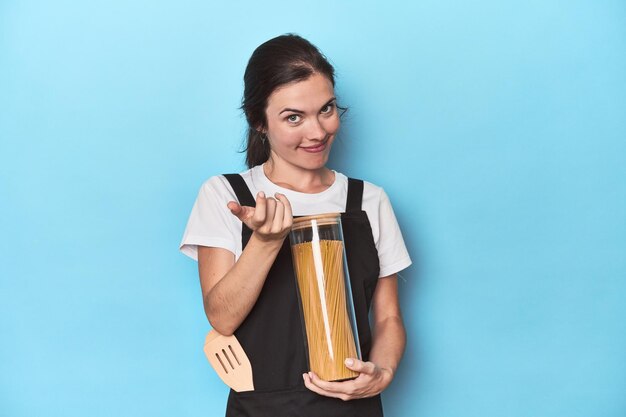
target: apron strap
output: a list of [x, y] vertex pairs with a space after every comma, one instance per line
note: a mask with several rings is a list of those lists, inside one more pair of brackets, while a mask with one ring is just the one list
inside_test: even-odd
[[222, 174], [227, 179], [234, 191], [239, 201], [240, 205], [246, 206], [255, 207], [255, 199], [249, 189], [243, 178], [238, 174]]
[[348, 185], [346, 207], [346, 213], [355, 212], [360, 212], [362, 209], [362, 200], [364, 184], [362, 180], [348, 178]]

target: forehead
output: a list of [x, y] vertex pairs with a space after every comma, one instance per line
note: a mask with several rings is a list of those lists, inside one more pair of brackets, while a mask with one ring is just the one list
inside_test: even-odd
[[334, 89], [332, 83], [327, 77], [317, 73], [305, 80], [285, 85], [275, 90], [268, 99], [267, 113], [279, 112], [285, 108], [291, 108], [306, 111], [313, 111], [317, 112], [321, 106], [325, 104], [334, 97]]

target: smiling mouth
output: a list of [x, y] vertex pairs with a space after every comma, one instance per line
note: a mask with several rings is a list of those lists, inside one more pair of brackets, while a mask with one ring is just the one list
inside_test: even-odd
[[324, 141], [316, 145], [307, 147], [299, 147], [306, 152], [313, 153], [318, 153], [324, 151], [327, 145], [328, 140], [324, 140]]

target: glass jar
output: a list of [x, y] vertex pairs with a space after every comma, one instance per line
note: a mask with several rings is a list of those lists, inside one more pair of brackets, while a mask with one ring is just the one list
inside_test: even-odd
[[350, 282], [345, 253], [340, 214], [332, 213], [295, 218], [290, 234], [290, 239], [294, 268], [299, 296], [301, 316], [306, 335], [305, 343], [307, 347], [310, 370], [326, 381], [337, 381], [357, 377], [358, 373], [347, 368], [344, 363], [346, 358], [354, 358], [361, 359], [361, 355]]

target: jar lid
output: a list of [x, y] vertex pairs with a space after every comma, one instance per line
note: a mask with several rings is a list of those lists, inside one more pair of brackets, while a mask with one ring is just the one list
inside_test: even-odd
[[324, 214], [305, 216], [294, 218], [293, 221], [292, 230], [296, 230], [308, 227], [312, 227], [311, 222], [315, 221], [318, 226], [338, 224], [340, 217], [340, 213], [328, 213]]

